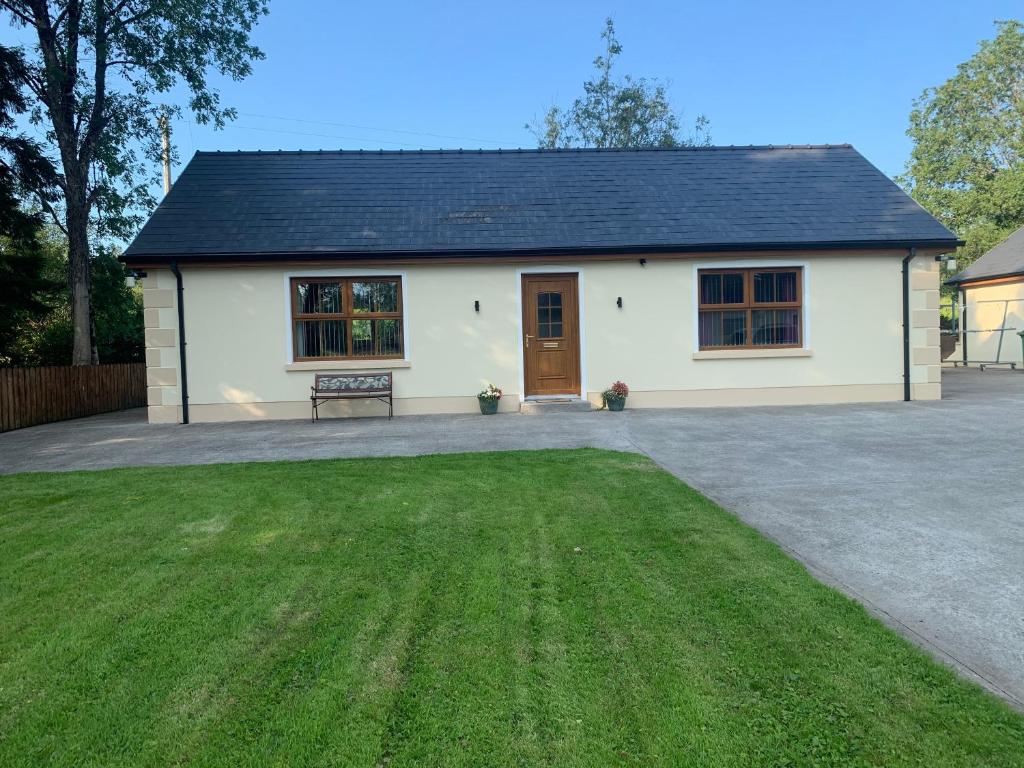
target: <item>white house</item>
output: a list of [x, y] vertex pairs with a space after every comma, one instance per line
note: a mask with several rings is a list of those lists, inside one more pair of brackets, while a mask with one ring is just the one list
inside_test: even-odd
[[[472, 412], [477, 408], [475, 394], [490, 382], [505, 390], [501, 410], [517, 410], [525, 399], [554, 396], [600, 400], [600, 392], [616, 379], [628, 382], [632, 408], [849, 402], [940, 398], [937, 256], [956, 248], [957, 239], [850, 146], [635, 150], [197, 153], [122, 259], [143, 273], [151, 422], [308, 418], [314, 372], [393, 370], [396, 414]], [[379, 403], [346, 401], [323, 408], [324, 414], [382, 413]]]

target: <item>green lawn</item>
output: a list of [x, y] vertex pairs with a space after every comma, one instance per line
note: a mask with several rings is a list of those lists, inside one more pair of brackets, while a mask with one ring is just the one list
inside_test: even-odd
[[911, 646], [835, 591], [821, 585], [771, 543], [640, 456], [585, 450], [22, 475], [0, 480], [0, 765], [222, 765], [489, 766], [1024, 765], [1024, 719]]

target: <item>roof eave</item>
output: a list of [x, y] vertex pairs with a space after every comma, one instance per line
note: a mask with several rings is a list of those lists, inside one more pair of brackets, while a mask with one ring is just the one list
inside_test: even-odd
[[1024, 278], [1024, 270], [1017, 270], [1008, 272], [979, 275], [972, 275], [965, 278], [962, 273], [952, 277], [945, 281], [945, 285], [968, 285], [972, 283], [983, 282], [994, 280], [1000, 280], [1018, 277]]
[[273, 262], [305, 259], [365, 261], [414, 258], [425, 261], [456, 258], [509, 258], [548, 256], [553, 257], [618, 254], [625, 256], [635, 255], [683, 253], [723, 253], [753, 251], [860, 250], [878, 250], [912, 248], [947, 248], [953, 250], [962, 245], [963, 241], [952, 238], [897, 240], [748, 243], [713, 243], [682, 245], [582, 246], [520, 249], [453, 249], [445, 250], [333, 251], [247, 252], [242, 251], [208, 253], [204, 252], [169, 254], [151, 253], [133, 254], [130, 247], [118, 258], [129, 266], [134, 263], [209, 262], [223, 262], [245, 260]]

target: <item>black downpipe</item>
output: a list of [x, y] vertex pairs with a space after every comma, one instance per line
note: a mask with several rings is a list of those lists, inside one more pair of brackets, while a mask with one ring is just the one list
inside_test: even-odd
[[916, 247], [911, 247], [902, 262], [903, 313], [903, 333], [904, 395], [903, 399], [907, 402], [911, 401], [911, 367], [910, 362], [911, 358], [910, 347], [910, 293], [909, 266], [911, 261], [916, 255]]
[[179, 351], [180, 358], [179, 363], [181, 387], [182, 417], [182, 424], [189, 424], [187, 369], [186, 360], [186, 347], [183, 296], [183, 279], [177, 261], [171, 261], [170, 268], [176, 279]]

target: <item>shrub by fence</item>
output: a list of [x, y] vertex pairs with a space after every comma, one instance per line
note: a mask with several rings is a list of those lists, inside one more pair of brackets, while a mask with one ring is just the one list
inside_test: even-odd
[[71, 366], [24, 368], [0, 368], [0, 432], [51, 422], [70, 419], [146, 405], [146, 368], [144, 363], [125, 363], [91, 366]]

